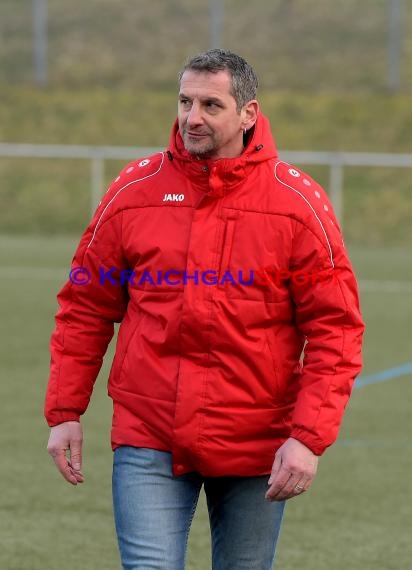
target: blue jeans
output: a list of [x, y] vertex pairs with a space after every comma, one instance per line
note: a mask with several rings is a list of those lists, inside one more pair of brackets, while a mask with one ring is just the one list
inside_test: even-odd
[[115, 521], [123, 570], [184, 570], [188, 535], [202, 485], [205, 491], [209, 514], [212, 542], [212, 570], [270, 570], [273, 564], [275, 549], [283, 514], [284, 502], [267, 502], [264, 498], [268, 477], [230, 477], [208, 478], [194, 472], [177, 477], [173, 476], [171, 457], [169, 453], [143, 448], [123, 446], [116, 449], [114, 455], [113, 482], [113, 497]]

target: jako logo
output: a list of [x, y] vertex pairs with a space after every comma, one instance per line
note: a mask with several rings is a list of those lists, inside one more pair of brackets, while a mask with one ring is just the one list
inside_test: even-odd
[[176, 202], [180, 202], [184, 200], [184, 194], [165, 194], [163, 200], [163, 202], [171, 201]]

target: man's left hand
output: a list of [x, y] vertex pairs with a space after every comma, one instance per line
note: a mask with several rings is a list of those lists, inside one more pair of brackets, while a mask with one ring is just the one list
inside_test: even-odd
[[318, 461], [318, 457], [307, 447], [296, 439], [289, 438], [277, 451], [268, 483], [270, 486], [265, 496], [268, 501], [280, 501], [289, 499], [306, 491], [311, 485], [316, 473]]

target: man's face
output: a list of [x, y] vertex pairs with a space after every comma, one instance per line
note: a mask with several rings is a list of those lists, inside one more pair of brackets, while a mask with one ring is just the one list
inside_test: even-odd
[[178, 107], [178, 117], [179, 129], [186, 149], [189, 153], [204, 158], [232, 158], [241, 154], [243, 147], [243, 129], [245, 125], [245, 114], [243, 110], [239, 113], [236, 108], [236, 101], [230, 92], [231, 86], [231, 79], [229, 73], [223, 70], [215, 73], [186, 70], [181, 78]]

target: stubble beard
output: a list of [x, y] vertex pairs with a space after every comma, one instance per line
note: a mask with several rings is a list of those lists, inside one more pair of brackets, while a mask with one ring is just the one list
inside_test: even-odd
[[210, 134], [207, 138], [199, 140], [194, 140], [187, 132], [183, 132], [183, 140], [185, 148], [187, 152], [200, 158], [206, 158], [210, 157], [214, 153], [216, 149], [216, 145], [214, 139], [213, 134]]

